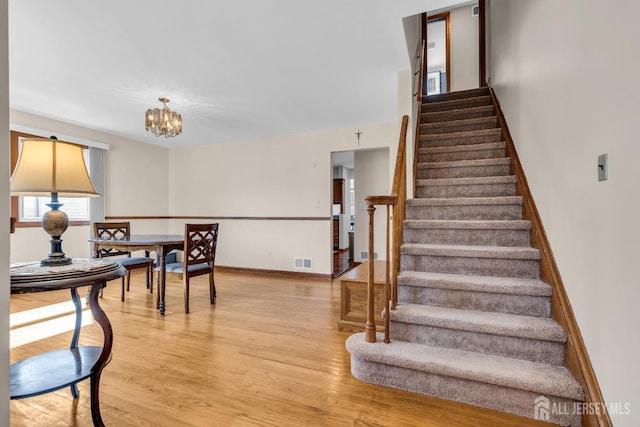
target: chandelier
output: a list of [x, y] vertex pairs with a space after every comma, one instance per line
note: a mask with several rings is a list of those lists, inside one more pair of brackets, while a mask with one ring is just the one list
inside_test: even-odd
[[145, 130], [152, 132], [156, 137], [163, 135], [167, 138], [176, 136], [182, 133], [182, 120], [181, 115], [176, 112], [169, 109], [166, 104], [171, 101], [168, 98], [160, 97], [159, 101], [163, 103], [164, 107], [161, 111], [160, 108], [148, 109], [145, 116]]

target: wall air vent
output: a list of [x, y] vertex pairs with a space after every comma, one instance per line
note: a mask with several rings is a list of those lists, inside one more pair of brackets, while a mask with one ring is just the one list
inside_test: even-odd
[[[361, 251], [360, 254], [360, 258], [363, 260], [367, 260], [368, 258], [368, 251]], [[374, 260], [377, 259], [378, 259], [378, 253], [374, 251]]]
[[477, 5], [475, 5], [471, 7], [471, 16], [475, 16], [474, 17], [479, 15], [479, 6]]
[[297, 257], [295, 258], [294, 259], [294, 269], [298, 269], [311, 270], [313, 267], [312, 259], [310, 258], [305, 258]]

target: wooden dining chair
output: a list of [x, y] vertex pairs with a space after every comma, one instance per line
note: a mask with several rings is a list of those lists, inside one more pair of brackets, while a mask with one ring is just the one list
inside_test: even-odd
[[182, 262], [170, 263], [166, 265], [166, 272], [181, 275], [184, 285], [185, 313], [189, 313], [189, 287], [191, 278], [197, 276], [208, 274], [209, 278], [210, 303], [215, 304], [216, 291], [214, 277], [214, 270], [218, 232], [218, 223], [212, 224], [185, 224], [185, 238]]
[[[130, 283], [130, 274], [131, 270], [146, 268], [146, 286], [152, 293], [153, 287], [152, 285], [153, 281], [154, 259], [150, 258], [146, 252], [144, 257], [132, 257], [130, 251], [124, 251], [113, 248], [103, 248], [98, 253], [99, 258], [119, 256], [115, 261], [126, 269], [126, 275], [122, 277], [121, 301], [125, 301], [125, 279], [126, 281], [126, 291], [129, 291]], [[104, 239], [123, 240], [130, 237], [130, 222], [93, 222], [94, 237]]]

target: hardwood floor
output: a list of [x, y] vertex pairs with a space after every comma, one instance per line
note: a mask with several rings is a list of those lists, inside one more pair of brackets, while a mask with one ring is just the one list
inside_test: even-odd
[[[114, 341], [112, 359], [103, 372], [100, 388], [101, 412], [108, 426], [483, 426], [542, 426], [546, 424], [457, 403], [363, 383], [350, 375], [350, 360], [344, 344], [350, 333], [337, 331], [340, 301], [340, 281], [283, 279], [236, 273], [216, 273], [217, 299], [215, 306], [209, 306], [206, 278], [195, 278], [191, 285], [190, 315], [183, 314], [182, 284], [174, 280], [167, 285], [167, 311], [165, 319], [157, 315], [153, 298], [145, 288], [143, 274], [138, 272], [132, 277], [131, 291], [127, 293], [125, 302], [120, 302], [119, 281], [110, 282], [100, 303], [113, 325]], [[89, 390], [87, 381], [79, 384], [80, 398], [74, 401], [67, 388], [50, 394], [10, 402], [11, 426], [90, 426]], [[43, 351], [68, 346], [72, 332], [65, 332], [12, 348], [10, 356], [13, 362]], [[12, 314], [68, 300], [68, 291], [14, 296], [10, 299]], [[29, 335], [28, 326], [36, 324], [36, 332], [48, 332], [47, 322], [53, 315], [53, 307], [44, 312], [45, 321], [24, 320], [22, 325], [12, 325], [12, 344]], [[101, 344], [101, 330], [95, 323], [83, 327], [80, 344]]]

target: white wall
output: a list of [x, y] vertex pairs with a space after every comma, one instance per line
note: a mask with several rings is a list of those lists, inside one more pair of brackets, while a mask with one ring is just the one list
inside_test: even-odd
[[451, 86], [450, 91], [456, 91], [470, 89], [479, 87], [479, 17], [471, 15], [471, 4], [450, 10], [450, 58]]
[[[105, 215], [127, 216], [168, 216], [168, 204], [167, 191], [169, 178], [168, 174], [169, 152], [167, 148], [151, 145], [105, 133], [11, 109], [10, 116], [12, 124], [43, 130], [53, 134], [63, 134], [110, 145], [105, 154], [105, 188], [107, 196], [105, 200]], [[11, 262], [28, 261], [47, 257], [50, 248], [49, 241], [50, 237], [39, 227], [17, 228], [15, 233], [11, 235]], [[63, 249], [68, 257], [91, 257], [90, 247], [87, 241], [90, 235], [89, 226], [71, 226], [63, 235]], [[139, 221], [132, 220], [132, 232], [137, 233], [159, 233], [168, 231], [168, 219]]]
[[[361, 252], [368, 252], [369, 220], [369, 215], [367, 211], [367, 205], [364, 200], [366, 196], [390, 195], [391, 183], [389, 179], [389, 148], [355, 151], [354, 166], [355, 183], [355, 219], [356, 225], [354, 239], [354, 261], [362, 262]], [[378, 260], [386, 259], [386, 208], [382, 206], [376, 206], [374, 236], [374, 251], [378, 253]]]
[[[331, 152], [382, 147], [390, 147], [394, 154], [397, 149], [399, 123], [379, 124], [256, 140], [171, 149], [146, 144], [17, 111], [11, 111], [11, 123], [109, 144], [105, 157], [106, 216], [158, 216], [284, 217], [313, 218], [302, 220], [262, 220], [220, 219], [218, 265], [248, 268], [293, 271], [293, 257], [313, 258], [313, 269], [302, 271], [329, 275], [332, 271], [331, 184]], [[11, 262], [26, 261], [46, 257], [49, 247], [49, 236], [38, 227], [18, 229], [11, 237]], [[183, 233], [184, 223], [192, 220], [159, 218], [155, 219], [131, 219], [132, 232], [137, 233]], [[92, 255], [87, 240], [90, 234], [89, 226], [69, 227], [63, 236], [63, 247], [67, 255], [73, 257], [86, 257]], [[388, 159], [383, 177], [389, 182], [392, 159]], [[359, 148], [355, 133], [359, 128], [362, 132]], [[41, 251], [34, 255], [34, 248]]]
[[[391, 146], [395, 154], [399, 131], [399, 123], [386, 123], [253, 140], [171, 149], [169, 166], [169, 215], [175, 216], [266, 217], [307, 218], [303, 219], [268, 220], [220, 219], [219, 251], [216, 263], [223, 266], [293, 271], [293, 257], [313, 258], [313, 269], [305, 272], [332, 274], [332, 212], [331, 185], [333, 174], [331, 160], [331, 152]], [[185, 220], [171, 220], [170, 232], [182, 232]], [[389, 157], [385, 171], [381, 173], [389, 192]], [[363, 132], [358, 145], [355, 133], [358, 129]]]
[[[605, 400], [610, 403], [630, 402], [632, 411], [630, 415], [611, 415], [616, 426], [640, 426], [640, 369], [640, 341], [638, 337], [640, 289], [640, 203], [638, 193], [640, 178], [640, 144], [638, 140], [638, 115], [640, 111], [640, 59], [634, 44], [640, 37], [637, 18], [640, 14], [640, 1], [618, 1], [605, 12], [599, 0], [536, 0], [524, 1], [492, 0], [489, 7], [490, 21], [490, 77], [505, 114], [534, 197], [540, 213]], [[610, 165], [608, 181], [597, 182], [597, 155], [608, 152]]]
[[[10, 239], [11, 245], [10, 262], [38, 261], [47, 257], [50, 251], [50, 242], [51, 237], [39, 226], [35, 227], [18, 227]], [[90, 247], [87, 239], [90, 237], [89, 226], [70, 226], [62, 236], [63, 241], [62, 246], [66, 256], [72, 258], [85, 258], [91, 256]]]
[[[0, 332], [0, 383], [0, 425], [9, 426], [9, 332], [9, 316], [10, 284], [8, 267], [10, 250], [9, 243], [9, 231], [7, 225], [9, 221], [9, 208], [10, 204], [5, 201], [10, 201], [9, 190], [9, 181], [6, 177], [0, 185], [0, 198], [6, 202], [2, 204], [3, 208], [0, 212], [0, 224], [4, 224], [0, 229]], [[9, 101], [9, 94], [8, 35], [8, 0], [0, 0], [0, 127], [0, 156], [3, 160], [0, 164], [0, 176], [10, 177]]]

